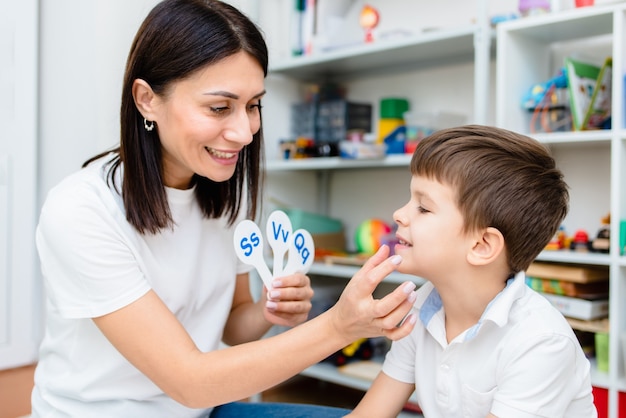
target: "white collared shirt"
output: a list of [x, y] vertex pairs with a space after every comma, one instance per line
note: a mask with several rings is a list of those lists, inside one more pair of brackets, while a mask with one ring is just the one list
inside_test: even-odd
[[168, 202], [175, 226], [155, 234], [140, 234], [127, 222], [121, 197], [106, 181], [104, 159], [68, 177], [50, 192], [43, 209], [37, 231], [37, 242], [47, 293], [46, 318], [46, 333], [40, 349], [40, 358], [35, 375], [35, 386], [32, 397], [33, 417], [196, 417], [203, 411], [186, 407], [172, 399], [123, 357], [99, 330], [91, 318], [104, 315], [126, 306], [152, 290], [160, 297], [185, 328], [200, 350], [209, 351], [220, 349], [223, 330], [230, 313], [237, 275], [251, 269], [238, 261], [232, 244], [234, 227], [228, 225], [227, 218], [207, 219], [198, 204], [193, 189], [181, 190], [166, 188]]
[[591, 391], [590, 364], [570, 326], [561, 314], [542, 296], [526, 286], [524, 272], [509, 280], [506, 287], [489, 304], [479, 321], [448, 344], [446, 339], [445, 314], [439, 294], [430, 281], [419, 289], [415, 307], [420, 319], [412, 333], [404, 339], [393, 343], [382, 369], [390, 377], [402, 382], [415, 384], [417, 398], [426, 418], [445, 417], [484, 417], [491, 413], [499, 417], [547, 417], [588, 418], [597, 416]]

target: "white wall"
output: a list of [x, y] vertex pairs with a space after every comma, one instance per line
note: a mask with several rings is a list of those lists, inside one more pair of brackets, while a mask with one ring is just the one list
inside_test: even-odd
[[141, 22], [157, 0], [108, 0], [104, 1], [57, 0], [40, 2], [41, 24], [40, 157], [39, 191], [41, 202], [49, 189], [67, 175], [80, 168], [83, 161], [99, 152], [116, 145], [119, 141], [119, 111], [122, 80], [126, 57], [134, 35]]
[[0, 0], [0, 249], [0, 369], [27, 364], [35, 359], [39, 336], [38, 310], [40, 300], [36, 284], [36, 266], [34, 246], [34, 221], [36, 214], [37, 75], [38, 30], [36, 0], [24, 0], [19, 2]]

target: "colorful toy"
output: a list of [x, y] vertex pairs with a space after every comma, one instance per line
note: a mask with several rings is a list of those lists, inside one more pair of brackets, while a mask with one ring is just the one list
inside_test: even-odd
[[542, 83], [535, 84], [526, 92], [522, 98], [522, 107], [533, 112], [530, 124], [530, 130], [533, 134], [538, 131], [545, 132], [562, 131], [571, 129], [571, 113], [569, 109], [567, 88], [568, 86], [568, 78], [565, 68], [561, 68], [556, 76]]
[[371, 340], [366, 338], [361, 338], [349, 345], [329, 356], [327, 360], [331, 361], [337, 366], [342, 366], [352, 359], [367, 360], [372, 358], [374, 350]]
[[373, 42], [373, 32], [374, 28], [378, 25], [380, 17], [379, 13], [377, 9], [369, 5], [365, 5], [360, 13], [359, 22], [361, 26], [365, 31], [365, 42], [368, 43]]
[[355, 241], [358, 253], [369, 254], [369, 255], [374, 254], [383, 243], [384, 238], [392, 231], [392, 227], [387, 223], [379, 219], [370, 219], [362, 222], [358, 227], [355, 234]]
[[563, 226], [561, 226], [554, 235], [550, 242], [546, 245], [545, 250], [560, 250], [566, 248], [566, 238], [565, 231]]
[[585, 230], [577, 230], [574, 236], [570, 245], [570, 250], [581, 252], [585, 252], [589, 251], [589, 239], [588, 234]]
[[532, 85], [523, 96], [521, 102], [522, 107], [528, 110], [533, 110], [544, 102], [553, 100], [547, 100], [545, 96], [549, 96], [555, 89], [566, 89], [568, 86], [568, 78], [566, 69], [562, 66], [554, 77], [544, 82]]
[[601, 226], [595, 238], [591, 241], [590, 249], [592, 252], [609, 253], [610, 247], [610, 214], [602, 218], [601, 222]]
[[379, 114], [377, 142], [386, 144], [386, 154], [402, 154], [405, 152], [406, 132], [406, 126], [404, 118], [404, 114], [409, 110], [410, 106], [408, 99], [404, 98], [399, 98], [391, 97], [381, 99], [380, 103]]

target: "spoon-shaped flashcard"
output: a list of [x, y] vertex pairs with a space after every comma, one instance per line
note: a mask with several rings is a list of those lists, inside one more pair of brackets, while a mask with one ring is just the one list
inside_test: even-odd
[[264, 259], [263, 250], [263, 236], [258, 226], [252, 220], [243, 220], [236, 227], [234, 233], [234, 245], [235, 251], [239, 259], [244, 263], [251, 265], [255, 267], [267, 289], [271, 289], [272, 275]]
[[287, 214], [280, 210], [275, 210], [268, 216], [266, 227], [266, 236], [268, 243], [272, 250], [273, 254], [273, 277], [279, 277], [283, 271], [285, 256], [289, 249], [292, 236], [292, 224]]
[[297, 272], [304, 273], [308, 272], [309, 269], [313, 262], [315, 251], [313, 238], [307, 230], [299, 229], [293, 232], [293, 237], [290, 244], [287, 264], [283, 272], [284, 275], [289, 275]]
[[[309, 270], [314, 260], [315, 252], [314, 242], [310, 233], [302, 228], [292, 232], [292, 225], [290, 220], [284, 212], [278, 210], [271, 213], [267, 220], [266, 231], [268, 242], [272, 249], [274, 258], [273, 265], [275, 272], [271, 273], [265, 261], [263, 251], [263, 236], [258, 226], [252, 220], [243, 220], [236, 227], [234, 233], [234, 246], [236, 254], [241, 261], [255, 267], [267, 289], [271, 289], [271, 285], [273, 277], [290, 275], [298, 272], [306, 274]], [[287, 263], [284, 263], [285, 253], [287, 253]]]

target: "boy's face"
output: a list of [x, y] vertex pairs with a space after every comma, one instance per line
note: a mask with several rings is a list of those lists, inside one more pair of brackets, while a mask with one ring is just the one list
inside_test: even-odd
[[398, 269], [400, 272], [417, 275], [426, 279], [431, 280], [442, 274], [454, 272], [455, 268], [465, 261], [468, 242], [468, 235], [463, 232], [464, 220], [455, 202], [455, 192], [450, 186], [428, 178], [419, 176], [413, 176], [410, 185], [411, 196], [409, 202], [394, 212], [394, 221], [398, 224], [397, 235], [399, 242], [395, 248], [395, 253], [402, 256], [403, 260]]

